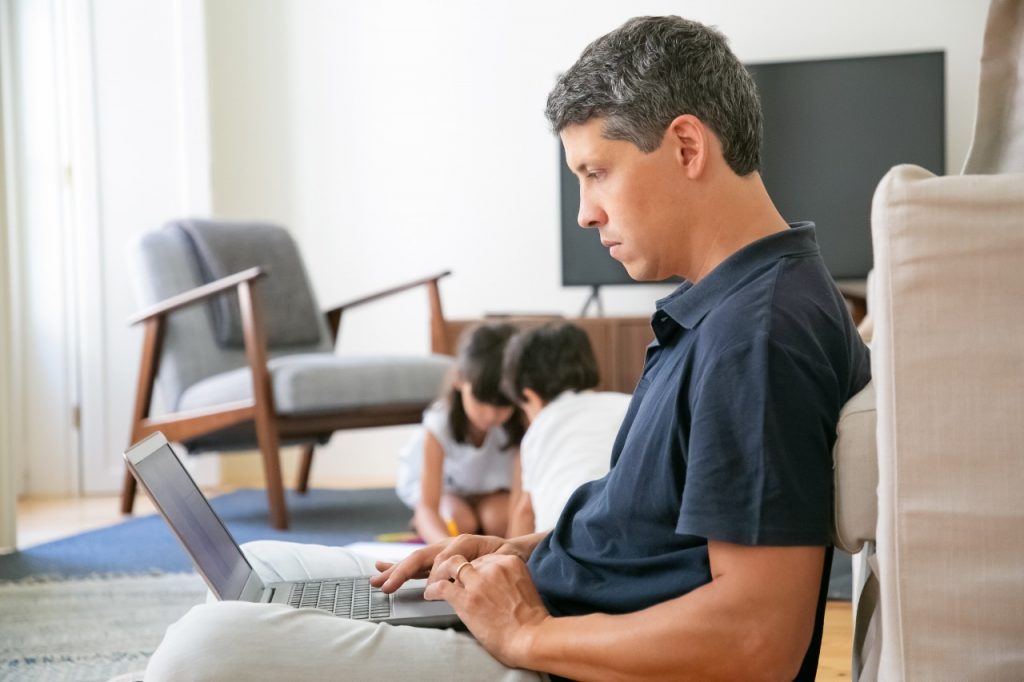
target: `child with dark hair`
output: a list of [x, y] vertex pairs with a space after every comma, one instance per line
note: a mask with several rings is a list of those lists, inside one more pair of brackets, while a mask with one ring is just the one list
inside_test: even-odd
[[429, 544], [459, 533], [479, 533], [502, 536], [506, 534], [520, 443], [525, 428], [523, 414], [500, 389], [503, 351], [517, 329], [507, 324], [477, 326], [466, 331], [460, 339], [454, 371], [441, 399], [424, 412], [422, 427], [401, 453], [396, 490], [402, 501], [414, 511], [413, 524], [418, 534]]
[[502, 388], [521, 407], [530, 424], [521, 444], [520, 468], [521, 488], [508, 529], [508, 537], [552, 529], [572, 493], [581, 485], [604, 476], [609, 469], [612, 446], [629, 404], [630, 396], [622, 393], [593, 391], [600, 381], [597, 363], [588, 337], [581, 328], [570, 323], [546, 325], [522, 332], [510, 341], [505, 351]]

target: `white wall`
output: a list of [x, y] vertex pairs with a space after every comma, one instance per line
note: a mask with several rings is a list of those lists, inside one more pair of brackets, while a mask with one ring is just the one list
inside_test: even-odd
[[[546, 95], [557, 73], [571, 64], [586, 43], [636, 13], [680, 13], [720, 26], [742, 59], [753, 61], [940, 49], [948, 53], [948, 168], [958, 170], [968, 145], [972, 124], [985, 3], [945, 3], [942, 12], [925, 0], [818, 3], [807, 0], [780, 2], [520, 2], [429, 1], [360, 3], [208, 0], [214, 213], [235, 216], [270, 214], [292, 226], [300, 241], [323, 303], [449, 266], [456, 274], [445, 283], [444, 300], [453, 316], [512, 310], [576, 313], [587, 292], [559, 285], [557, 145], [542, 116]], [[610, 310], [630, 313], [647, 311], [661, 289], [623, 287], [605, 293]], [[357, 349], [373, 349], [381, 340], [369, 329], [346, 335], [344, 342]], [[421, 347], [426, 331], [420, 333], [401, 342], [411, 348]], [[404, 319], [419, 300], [411, 300], [397, 309]], [[377, 319], [394, 319], [395, 310]]]
[[[816, 1], [812, 0], [659, 1], [572, 0], [562, 1], [386, 0], [369, 4], [328, 0], [207, 0], [207, 46], [209, 58], [213, 208], [218, 217], [267, 217], [290, 226], [298, 238], [322, 303], [327, 304], [441, 269], [455, 270], [442, 286], [447, 315], [459, 317], [506, 311], [578, 313], [587, 291], [559, 286], [557, 142], [542, 117], [546, 96], [557, 74], [569, 66], [587, 43], [636, 14], [676, 13], [719, 26], [744, 62], [945, 49], [947, 54], [947, 168], [957, 173], [968, 148], [973, 120], [986, 3], [915, 0]], [[416, 352], [427, 348], [425, 297], [419, 291], [351, 315], [344, 323], [340, 348], [351, 353], [382, 349]], [[331, 448], [357, 454], [339, 459], [342, 467], [394, 467], [390, 454], [406, 432], [385, 441], [359, 436], [336, 436]], [[607, 314], [647, 314], [667, 286], [607, 287], [603, 294]]]

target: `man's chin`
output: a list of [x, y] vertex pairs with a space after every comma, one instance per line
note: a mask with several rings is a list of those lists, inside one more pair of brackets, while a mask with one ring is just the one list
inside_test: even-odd
[[632, 280], [639, 282], [646, 282], [657, 281], [656, 276], [638, 264], [629, 264], [623, 263], [624, 268]]

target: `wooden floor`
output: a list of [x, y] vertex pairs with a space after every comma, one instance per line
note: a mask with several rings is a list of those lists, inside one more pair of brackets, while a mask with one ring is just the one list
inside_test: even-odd
[[[123, 518], [119, 512], [119, 502], [115, 496], [99, 496], [95, 497], [47, 499], [24, 499], [18, 501], [17, 520], [18, 547], [23, 548], [119, 522]], [[847, 680], [851, 677], [851, 663], [852, 622], [851, 607], [848, 602], [829, 602], [826, 611], [822, 649], [819, 661], [818, 679], [824, 681]], [[153, 505], [141, 494], [136, 501], [136, 514], [154, 513]], [[372, 487], [372, 482], [360, 482], [355, 485], [348, 485], [343, 487]], [[205, 490], [212, 497], [227, 490]]]

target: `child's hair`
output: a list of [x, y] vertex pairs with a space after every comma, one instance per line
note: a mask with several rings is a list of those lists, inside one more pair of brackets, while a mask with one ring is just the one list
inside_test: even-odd
[[536, 392], [543, 401], [549, 402], [566, 390], [580, 391], [595, 387], [599, 382], [599, 371], [589, 338], [580, 327], [571, 323], [550, 323], [518, 334], [506, 346], [503, 364], [503, 378], [502, 387], [507, 396], [519, 404], [524, 400], [523, 390], [528, 388]]
[[[506, 345], [517, 331], [512, 324], [481, 324], [468, 329], [460, 336], [454, 369], [461, 380], [469, 383], [473, 396], [481, 402], [502, 407], [511, 406], [514, 415], [502, 426], [508, 437], [507, 448], [519, 445], [525, 432], [525, 420], [519, 407], [501, 390], [501, 380], [503, 353]], [[449, 410], [449, 424], [456, 442], [466, 443], [470, 423], [463, 404], [461, 392], [452, 385], [447, 395]]]

